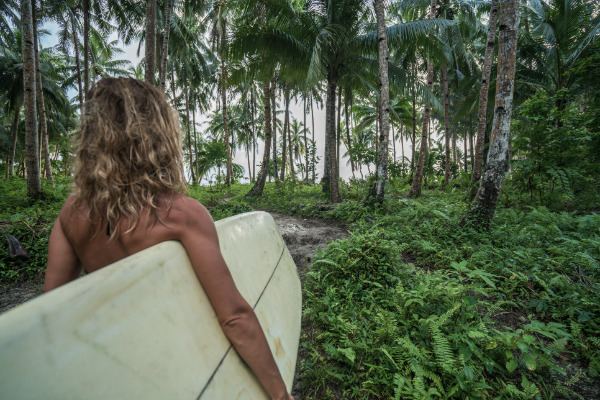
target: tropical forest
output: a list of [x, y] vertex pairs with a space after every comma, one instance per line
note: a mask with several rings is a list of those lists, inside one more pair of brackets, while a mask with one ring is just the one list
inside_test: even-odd
[[133, 77], [160, 89], [179, 118], [188, 195], [205, 206], [215, 221], [251, 211], [272, 212], [297, 266], [302, 286], [302, 323], [292, 395], [297, 399], [600, 399], [600, 2], [591, 0], [0, 0], [0, 314], [42, 293], [51, 229], [73, 187], [74, 148], [89, 92], [102, 77]]

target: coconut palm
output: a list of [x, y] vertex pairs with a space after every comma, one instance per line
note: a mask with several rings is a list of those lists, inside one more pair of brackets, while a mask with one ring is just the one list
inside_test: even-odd
[[[600, 14], [594, 10], [590, 2], [582, 0], [528, 0], [527, 17], [531, 26], [530, 33], [526, 32], [520, 53], [519, 75], [523, 84], [529, 85], [535, 89], [542, 87], [547, 89], [551, 95], [563, 89], [570, 89], [578, 77], [574, 74], [569, 73], [590, 47], [591, 43], [600, 37]], [[568, 99], [564, 96], [558, 96], [556, 106], [560, 109], [565, 109]]]

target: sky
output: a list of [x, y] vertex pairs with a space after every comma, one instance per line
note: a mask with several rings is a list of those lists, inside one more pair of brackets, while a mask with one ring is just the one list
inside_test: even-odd
[[[317, 165], [317, 169], [318, 179], [323, 175], [323, 166], [325, 138], [325, 109], [314, 107], [315, 139], [317, 147], [317, 155], [322, 159]], [[119, 39], [115, 32], [109, 39], [112, 40], [117, 39], [124, 53], [118, 56], [121, 59], [126, 59], [130, 61], [133, 66], [137, 65], [140, 61], [144, 52], [143, 45], [140, 50], [140, 56], [137, 55], [138, 43], [126, 45]], [[47, 47], [56, 45], [58, 41], [57, 36], [58, 26], [52, 22], [44, 24], [43, 28], [49, 31], [50, 34], [39, 39], [43, 47]], [[241, 165], [244, 169], [245, 177], [244, 182], [248, 182], [248, 165], [245, 150], [239, 149], [235, 153], [233, 162]], [[291, 118], [296, 118], [299, 122], [303, 122], [303, 108], [301, 103], [296, 103], [293, 99], [290, 108]], [[346, 181], [352, 177], [351, 168], [346, 157], [343, 157], [340, 166], [340, 177]], [[257, 146], [256, 163], [256, 173], [258, 173], [262, 159], [264, 145], [261, 143]], [[201, 117], [197, 112], [197, 131], [201, 133], [206, 124], [206, 119]], [[309, 113], [306, 118], [309, 130], [312, 130], [311, 116]], [[281, 110], [283, 106], [283, 100], [278, 97], [278, 110]], [[342, 142], [340, 153], [344, 154], [348, 151]], [[405, 150], [408, 155], [411, 146], [405, 146]], [[281, 137], [281, 132], [277, 131], [277, 136], [278, 142]], [[398, 157], [400, 157], [400, 148], [398, 143], [397, 145]], [[366, 167], [364, 167], [362, 172], [367, 173]], [[355, 176], [360, 177], [360, 175], [357, 171]], [[217, 172], [209, 174], [214, 176]], [[75, 96], [74, 91], [70, 96]]]

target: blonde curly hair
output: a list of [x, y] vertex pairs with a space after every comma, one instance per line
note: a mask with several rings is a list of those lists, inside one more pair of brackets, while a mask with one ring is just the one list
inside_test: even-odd
[[88, 207], [88, 218], [98, 222], [98, 229], [106, 221], [111, 241], [120, 235], [120, 222], [126, 217], [129, 221], [127, 232], [134, 230], [139, 224], [141, 210], [146, 210], [151, 224], [155, 222], [160, 199], [166, 195], [168, 208], [173, 194], [186, 192], [183, 166], [180, 128], [177, 114], [169, 105], [163, 93], [152, 85], [132, 78], [103, 78], [90, 90], [85, 103], [85, 111], [75, 145], [77, 155], [75, 165], [73, 193], [74, 197], [73, 210], [83, 205]]

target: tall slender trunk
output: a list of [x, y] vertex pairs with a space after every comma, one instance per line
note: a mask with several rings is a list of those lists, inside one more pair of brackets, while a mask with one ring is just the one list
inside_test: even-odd
[[498, 66], [494, 112], [493, 127], [485, 170], [478, 189], [475, 203], [466, 218], [480, 225], [478, 226], [487, 227], [493, 218], [507, 161], [507, 153], [510, 134], [510, 126], [516, 64], [516, 57], [519, 20], [519, 0], [504, 0], [502, 4], [498, 48]]
[[89, 83], [90, 79], [89, 74], [89, 61], [90, 47], [89, 43], [90, 29], [90, 15], [89, 4], [90, 0], [83, 0], [82, 10], [84, 23], [83, 33], [84, 71], [84, 75], [83, 79], [84, 85], [84, 95], [86, 101], [89, 88]]
[[338, 180], [340, 176], [340, 168], [341, 156], [340, 152], [341, 138], [341, 108], [342, 90], [342, 86], [338, 87], [337, 110], [336, 136], [336, 161], [335, 159], [336, 165], [336, 175], [335, 179]]
[[[345, 102], [345, 120], [346, 130], [347, 144], [348, 152], [350, 155], [351, 142], [350, 131], [349, 110], [348, 104], [350, 100], [347, 98], [352, 96], [346, 96], [344, 104]], [[350, 159], [351, 169], [354, 178], [355, 174], [355, 166], [354, 162], [351, 157]], [[351, 93], [349, 87], [347, 92]]]
[[483, 162], [485, 135], [487, 107], [488, 103], [488, 97], [489, 83], [491, 72], [491, 68], [493, 60], [493, 54], [495, 43], [495, 37], [498, 9], [498, 0], [492, 0], [491, 4], [486, 48], [484, 58], [484, 62], [479, 100], [478, 119], [474, 164], [471, 178], [472, 188], [470, 195], [471, 199], [475, 196], [477, 189], [476, 183], [480, 181]]
[[246, 142], [246, 147], [245, 145], [246, 151], [246, 153], [248, 168], [249, 182], [253, 181], [252, 180], [251, 167], [250, 150], [251, 144]]
[[453, 161], [457, 166], [458, 167], [460, 167], [460, 160], [458, 154], [457, 144], [456, 137], [456, 129], [453, 127], [451, 130], [452, 143], [452, 147]]
[[[421, 193], [425, 160], [427, 151], [427, 144], [430, 119], [430, 106], [426, 101], [424, 109], [422, 135], [421, 144], [418, 163], [410, 190], [408, 196], [411, 197], [418, 197]], [[427, 67], [427, 85], [430, 91], [432, 90], [433, 84], [433, 62], [428, 58]], [[436, 0], [431, 0], [430, 19], [435, 19]]]
[[282, 162], [280, 176], [280, 181], [285, 181], [285, 173], [287, 158], [287, 148], [286, 135], [288, 134], [289, 126], [289, 88], [286, 82], [284, 85], [284, 106], [285, 110], [284, 119], [284, 124], [282, 134]]
[[[311, 103], [310, 101], [311, 109], [312, 131], [312, 139], [313, 147], [317, 147], [316, 146], [315, 139], [315, 132], [314, 113], [314, 109], [313, 105], [314, 99], [315, 98], [311, 97]], [[314, 185], [316, 181], [316, 148], [315, 148], [313, 152], [312, 153], [312, 184]]]
[[[326, 115], [325, 140], [323, 162], [324, 160], [324, 166], [323, 175], [321, 180], [322, 190], [323, 193], [328, 193], [332, 190], [330, 186], [331, 180], [331, 163], [332, 165], [331, 157], [332, 153], [331, 146], [332, 140], [334, 144], [333, 153], [335, 156], [335, 93], [336, 85], [328, 78], [327, 87], [326, 110]], [[329, 136], [333, 136], [333, 139]]]
[[469, 133], [470, 131], [469, 138], [470, 157], [471, 171], [472, 172], [473, 171], [474, 161], [474, 136], [473, 131], [472, 116], [469, 116]]
[[224, 129], [224, 133], [227, 155], [226, 179], [225, 181], [226, 185], [232, 184], [233, 179], [232, 152], [230, 142], [227, 112], [227, 98], [226, 94], [227, 80], [227, 71], [225, 61], [227, 41], [226, 32], [226, 22], [224, 17], [221, 22], [221, 81], [222, 110]]
[[324, 190], [330, 193], [330, 201], [334, 203], [339, 201], [339, 196], [336, 166], [336, 115], [335, 111], [336, 101], [336, 87], [339, 79], [334, 72], [329, 71], [327, 77], [327, 89], [326, 112], [326, 141], [325, 162], [326, 168], [325, 173], [329, 174], [323, 178]]
[[258, 197], [262, 195], [268, 173], [270, 152], [271, 138], [272, 131], [271, 130], [271, 120], [269, 117], [271, 114], [271, 92], [269, 79], [265, 79], [263, 84], [264, 94], [264, 99], [265, 131], [265, 146], [263, 155], [263, 159], [259, 175], [254, 185], [246, 195], [246, 197]]
[[445, 180], [444, 182], [446, 186], [449, 184], [450, 174], [450, 140], [449, 113], [449, 107], [448, 100], [449, 96], [448, 81], [447, 67], [445, 66], [441, 68], [443, 85], [444, 97], [444, 113], [445, 135]]
[[82, 84], [81, 71], [79, 52], [79, 45], [77, 33], [73, 14], [71, 13], [69, 18], [70, 18], [73, 39], [74, 45], [75, 61], [76, 63], [78, 88], [80, 109], [80, 115], [83, 115], [83, 102], [84, 100]]
[[410, 171], [411, 177], [415, 170], [415, 152], [416, 130], [416, 110], [415, 89], [413, 85], [412, 100], [412, 130], [411, 143], [412, 141], [411, 158]]
[[18, 129], [20, 118], [19, 118], [21, 106], [22, 106], [21, 101], [18, 100], [14, 118], [11, 131], [12, 135], [11, 149], [10, 156], [8, 162], [8, 175], [10, 176], [14, 175], [14, 166], [16, 150], [18, 134]]
[[155, 65], [156, 39], [156, 16], [157, 0], [146, 0], [146, 30], [145, 53], [145, 81], [153, 85], [154, 85]]
[[306, 96], [304, 96], [303, 99], [303, 123], [305, 151], [305, 183], [307, 186], [309, 181], [308, 166], [309, 162], [308, 157], [309, 156], [308, 151], [307, 135], [306, 120], [307, 109], [306, 102]]
[[251, 90], [251, 115], [252, 137], [252, 149], [253, 154], [252, 161], [252, 176], [251, 181], [254, 182], [256, 178], [255, 170], [256, 162], [256, 137], [255, 116], [256, 109], [255, 109], [254, 86]]
[[390, 127], [392, 135], [393, 153], [393, 161], [395, 162], [397, 157], [396, 148], [396, 138], [394, 126], [393, 124], [390, 124]]
[[166, 80], [166, 74], [168, 54], [168, 49], [169, 37], [171, 21], [171, 16], [173, 5], [173, 0], [167, 0], [165, 16], [165, 29], [163, 37], [162, 52], [161, 63], [159, 67], [159, 83], [161, 91], [165, 92]]
[[466, 174], [467, 170], [467, 145], [468, 133], [465, 132], [465, 134], [463, 142], [463, 155], [464, 171]]
[[25, 120], [26, 144], [27, 186], [28, 196], [31, 198], [39, 198], [43, 196], [41, 182], [39, 163], [37, 118], [36, 107], [36, 83], [35, 62], [34, 35], [32, 15], [32, 0], [21, 0], [21, 7], [22, 44], [23, 64], [24, 94]]
[[193, 131], [194, 137], [194, 164], [196, 176], [199, 185], [201, 182], [201, 177], [199, 176], [198, 157], [197, 135], [195, 117], [195, 113], [196, 105], [195, 103], [192, 112]]
[[374, 195], [379, 202], [383, 201], [385, 185], [387, 178], [388, 161], [389, 121], [389, 89], [388, 66], [388, 53], [386, 29], [384, 4], [382, 0], [375, 0], [374, 5], [377, 23], [378, 51], [380, 101], [379, 102], [379, 108], [381, 124], [375, 184], [374, 191]]
[[[190, 131], [190, 126], [189, 103], [189, 90], [188, 86], [187, 73], [185, 74], [186, 78], [184, 82], [185, 87], [184, 90], [185, 101], [186, 113], [187, 137], [189, 153], [190, 153], [190, 168], [191, 178], [193, 183], [197, 183], [196, 181], [196, 177], [194, 169], [193, 161], [194, 157], [193, 155], [191, 138]], [[183, 70], [186, 72], [188, 71]]]
[[[40, 69], [37, 29], [36, 8], [34, 2], [32, 2], [32, 17], [34, 37], [35, 71], [36, 75], [36, 102], [39, 119], [39, 135], [41, 141], [44, 163], [44, 177], [53, 182], [53, 176], [51, 167], [49, 147], [49, 140], [47, 126], [47, 118], [43, 93], [41, 67]], [[54, 182], [51, 183], [54, 187]]]
[[[401, 126], [399, 134], [401, 145], [401, 161], [403, 167], [404, 165], [404, 143], [402, 131], [402, 127]], [[404, 167], [403, 168], [404, 170]]]
[[289, 93], [288, 91], [286, 102], [286, 109], [287, 107], [286, 114], [288, 114], [286, 117], [288, 119], [287, 126], [288, 149], [289, 153], [290, 175], [291, 173], [292, 181], [294, 184], [296, 180], [294, 166], [294, 157], [291, 136], [291, 130], [289, 118], [289, 106], [290, 101], [289, 97]]
[[[273, 156], [274, 178], [276, 181], [278, 177], [277, 158], [277, 128], [276, 105], [276, 83], [274, 78], [271, 83], [271, 90], [272, 112], [273, 125], [272, 132], [272, 144]], [[269, 119], [266, 116], [265, 119]]]

